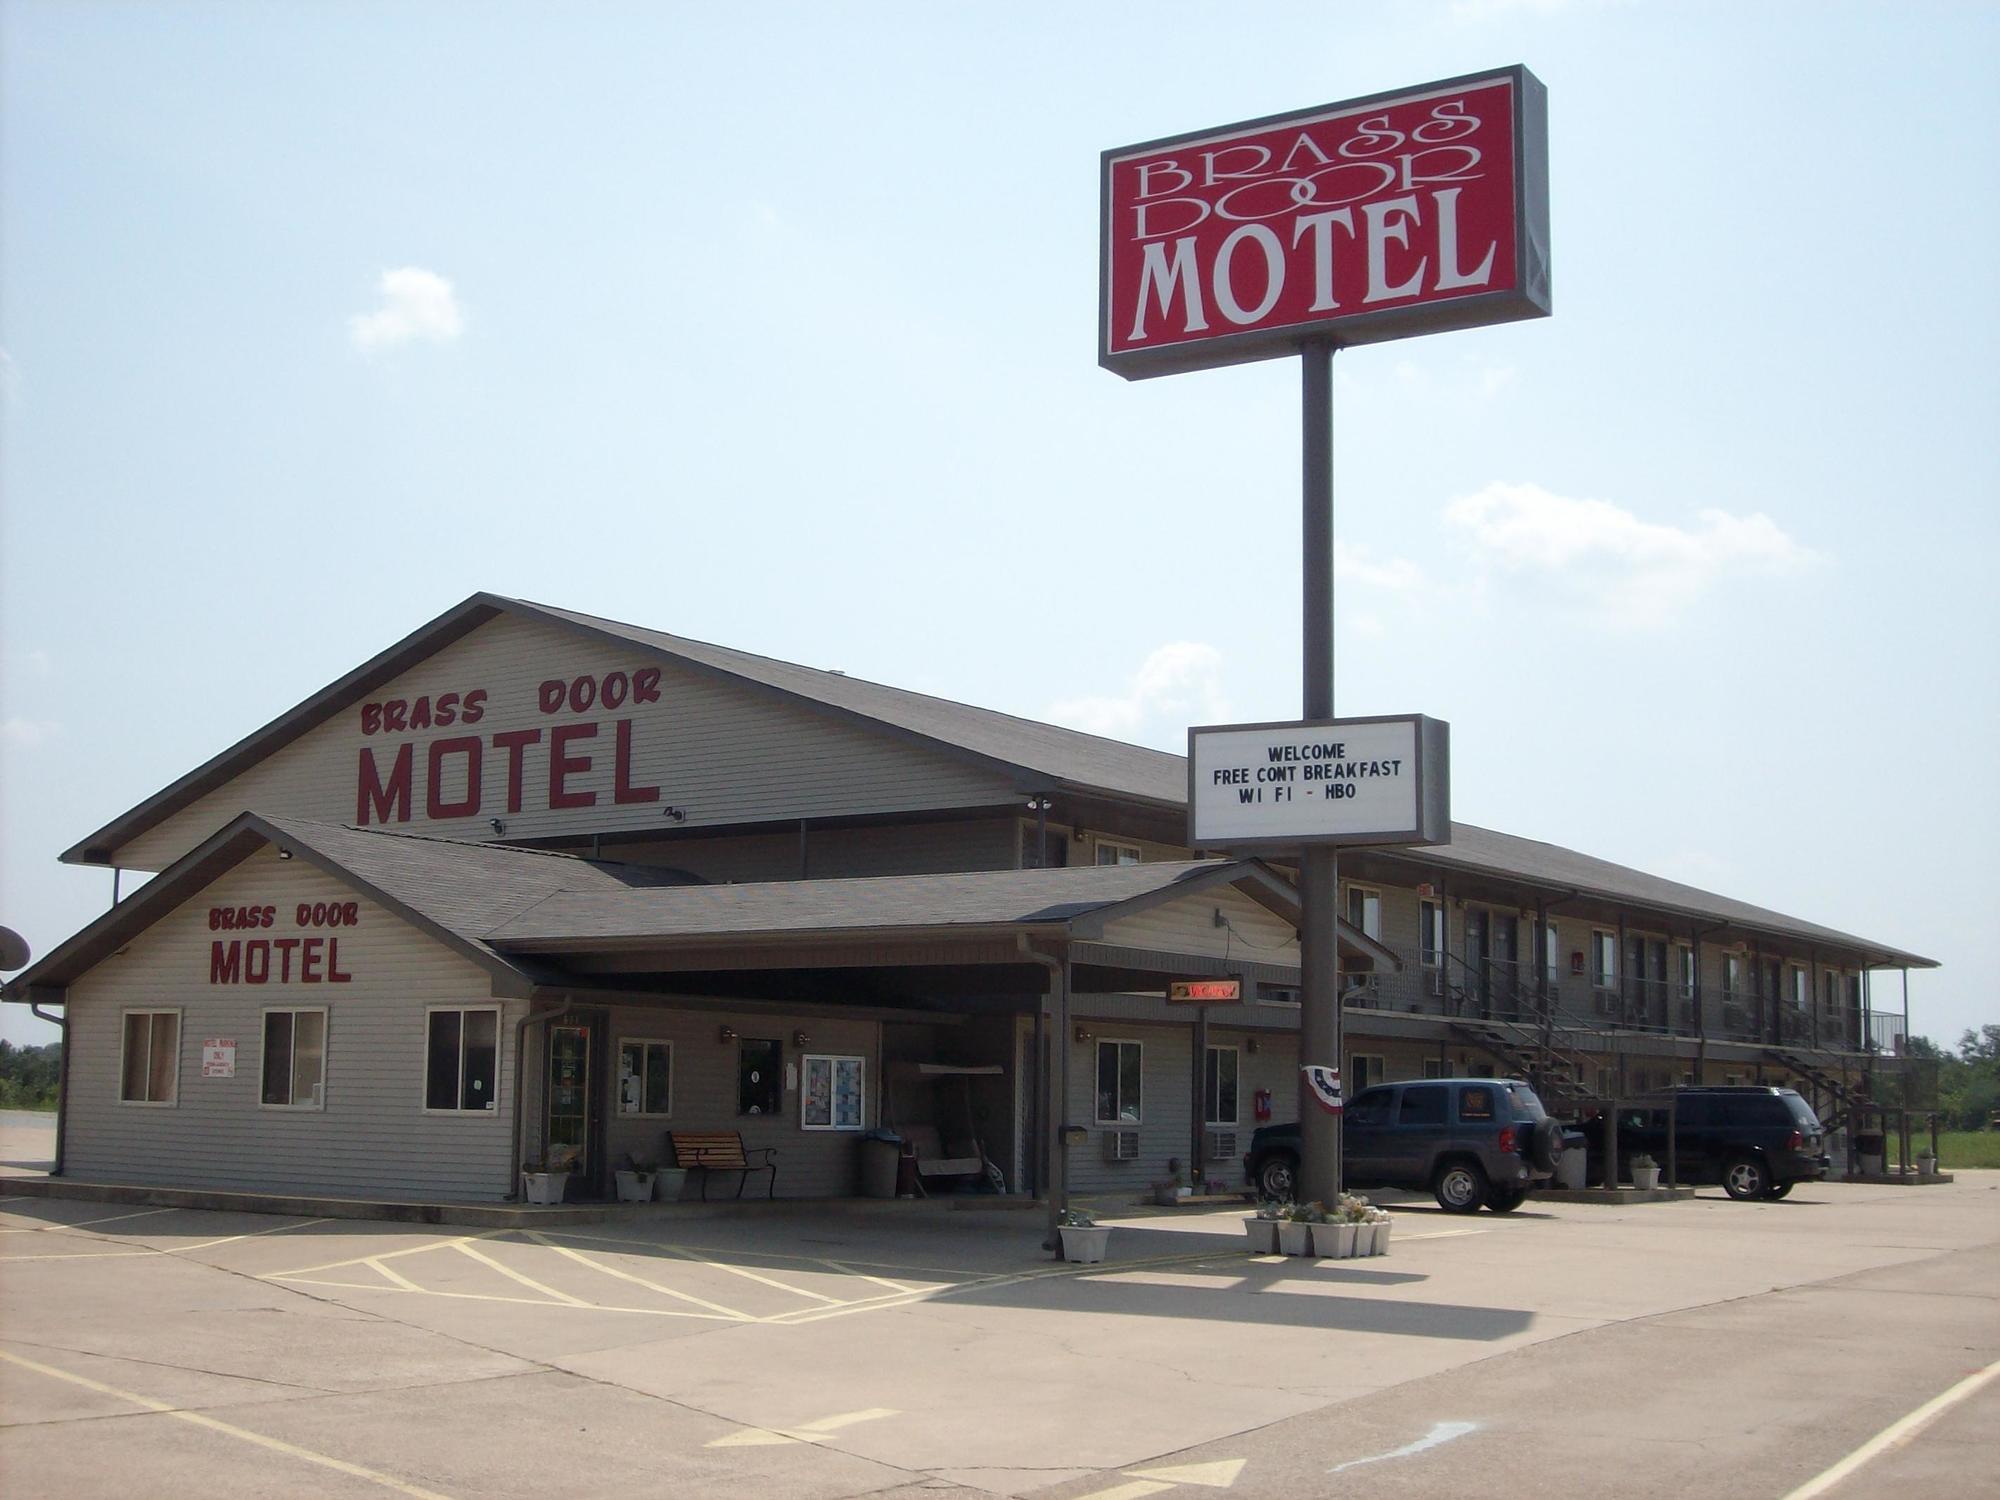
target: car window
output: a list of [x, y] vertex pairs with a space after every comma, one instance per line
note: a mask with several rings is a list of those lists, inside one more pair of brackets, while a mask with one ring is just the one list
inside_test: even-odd
[[1531, 1118], [1541, 1118], [1546, 1112], [1544, 1105], [1532, 1088], [1528, 1084], [1516, 1082], [1506, 1086], [1519, 1112]]
[[1730, 1127], [1764, 1127], [1781, 1126], [1789, 1129], [1792, 1125], [1791, 1115], [1776, 1096], [1767, 1094], [1733, 1098], [1727, 1100], [1724, 1115], [1725, 1120]]
[[1716, 1100], [1703, 1097], [1687, 1097], [1677, 1100], [1677, 1117], [1680, 1126], [1700, 1128], [1713, 1124], [1717, 1117], [1715, 1109]]
[[1389, 1119], [1393, 1090], [1368, 1090], [1357, 1096], [1344, 1112], [1349, 1123], [1358, 1125], [1375, 1126], [1386, 1124]]
[[1467, 1087], [1459, 1093], [1459, 1117], [1461, 1121], [1492, 1121], [1495, 1117], [1495, 1105], [1493, 1089], [1484, 1087]]
[[1802, 1096], [1795, 1095], [1781, 1096], [1796, 1127], [1807, 1134], [1821, 1134], [1822, 1126], [1815, 1112]]
[[1449, 1091], [1442, 1086], [1422, 1085], [1405, 1088], [1397, 1120], [1402, 1125], [1442, 1125], [1446, 1118], [1446, 1103]]

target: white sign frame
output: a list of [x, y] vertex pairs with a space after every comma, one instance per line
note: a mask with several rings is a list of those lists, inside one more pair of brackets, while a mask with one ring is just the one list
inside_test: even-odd
[[[1190, 727], [1188, 744], [1190, 845], [1194, 848], [1282, 851], [1315, 844], [1358, 847], [1449, 843], [1449, 723], [1422, 715], [1377, 716]], [[1332, 766], [1396, 763], [1394, 775], [1325, 775]], [[1336, 801], [1323, 794], [1332, 786], [1356, 788], [1361, 794]], [[1263, 792], [1255, 803], [1242, 800], [1245, 789]]]

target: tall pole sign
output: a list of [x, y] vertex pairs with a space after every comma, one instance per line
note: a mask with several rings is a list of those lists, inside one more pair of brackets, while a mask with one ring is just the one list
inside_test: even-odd
[[[1344, 347], [1550, 314], [1546, 89], [1518, 66], [1106, 151], [1101, 158], [1099, 364], [1129, 380], [1298, 354], [1302, 370], [1303, 724], [1311, 743], [1345, 743], [1334, 716], [1332, 354]], [[1435, 842], [1445, 790], [1442, 726], [1418, 718], [1408, 733], [1430, 748], [1428, 777], [1408, 772], [1415, 815], [1407, 827], [1349, 827], [1352, 797], [1321, 776], [1310, 798], [1307, 778], [1266, 780], [1268, 802], [1218, 797], [1236, 784], [1191, 785], [1191, 845], [1203, 848], [1203, 828], [1247, 827], [1259, 848], [1297, 846], [1301, 894], [1300, 1197], [1332, 1201], [1340, 1190], [1339, 1067], [1343, 1051], [1338, 970], [1338, 845]], [[1244, 747], [1219, 736], [1209, 746], [1224, 760]]]

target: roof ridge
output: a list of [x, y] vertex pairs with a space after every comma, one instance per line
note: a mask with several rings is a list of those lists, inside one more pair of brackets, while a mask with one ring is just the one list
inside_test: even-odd
[[274, 825], [301, 825], [311, 828], [322, 828], [379, 837], [437, 844], [463, 849], [494, 850], [591, 865], [617, 864], [624, 865], [630, 862], [599, 859], [563, 851], [497, 841], [455, 838], [448, 835], [382, 827], [369, 827], [348, 823], [329, 823], [322, 820], [300, 818], [290, 815], [271, 814], [248, 809], [257, 816]]

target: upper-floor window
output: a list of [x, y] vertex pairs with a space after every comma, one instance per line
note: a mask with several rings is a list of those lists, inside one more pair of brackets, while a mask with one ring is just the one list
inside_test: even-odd
[[1724, 991], [1731, 995], [1740, 994], [1744, 988], [1745, 969], [1743, 955], [1736, 953], [1724, 953], [1722, 960]]
[[1790, 1003], [1795, 1008], [1802, 1009], [1806, 1007], [1810, 998], [1810, 984], [1808, 970], [1799, 966], [1791, 966], [1790, 971]]
[[1698, 980], [1695, 951], [1692, 946], [1683, 944], [1676, 947], [1679, 992], [1682, 998], [1691, 999], [1696, 996]]
[[1833, 971], [1826, 971], [1822, 977], [1822, 1005], [1824, 1010], [1831, 1011], [1837, 1009], [1840, 975]]
[[1593, 985], [1598, 988], [1607, 989], [1615, 988], [1617, 983], [1617, 938], [1614, 932], [1602, 930], [1594, 930], [1591, 935], [1591, 971]]
[[125, 1011], [123, 1021], [120, 1100], [124, 1102], [148, 1104], [172, 1104], [176, 1102], [181, 1013], [177, 1010]]
[[1060, 868], [1068, 866], [1068, 835], [1028, 820], [1021, 825], [1019, 866], [1023, 869]]
[[1382, 935], [1381, 894], [1379, 890], [1358, 886], [1351, 886], [1347, 888], [1346, 913], [1349, 924], [1370, 938], [1380, 942]]
[[1103, 840], [1098, 840], [1095, 846], [1095, 863], [1100, 866], [1134, 865], [1143, 862], [1139, 846]]
[[1441, 964], [1447, 947], [1445, 925], [1445, 907], [1439, 902], [1424, 899], [1420, 904], [1421, 963], [1433, 967]]

